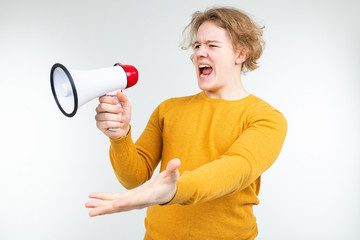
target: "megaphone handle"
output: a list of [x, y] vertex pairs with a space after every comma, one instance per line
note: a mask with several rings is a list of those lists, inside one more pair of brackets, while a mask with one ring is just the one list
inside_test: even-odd
[[[121, 106], [120, 102], [117, 97], [116, 92], [118, 91], [114, 91], [114, 92], [107, 93], [106, 95], [110, 96], [118, 100], [118, 104], [116, 105]], [[121, 129], [119, 128], [109, 128], [108, 130], [113, 131], [117, 131]], [[122, 113], [118, 114], [121, 115], [121, 114]]]

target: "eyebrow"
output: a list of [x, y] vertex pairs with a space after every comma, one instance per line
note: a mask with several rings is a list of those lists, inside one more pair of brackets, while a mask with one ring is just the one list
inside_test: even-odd
[[[205, 41], [205, 43], [222, 43], [220, 41], [214, 40], [209, 40]], [[195, 41], [193, 44], [193, 45], [201, 43], [199, 41]]]

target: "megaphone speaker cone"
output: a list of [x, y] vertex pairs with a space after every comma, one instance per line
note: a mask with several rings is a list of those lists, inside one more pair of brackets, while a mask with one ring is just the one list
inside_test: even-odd
[[70, 117], [74, 116], [76, 114], [78, 107], [78, 97], [74, 81], [70, 73], [66, 67], [59, 63], [57, 63], [52, 66], [50, 76], [51, 85], [52, 93], [56, 102], [58, 107], [65, 116]]

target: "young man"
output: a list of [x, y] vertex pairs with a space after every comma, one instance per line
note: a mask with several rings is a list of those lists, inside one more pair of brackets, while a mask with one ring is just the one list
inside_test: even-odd
[[[160, 104], [153, 113], [144, 131], [134, 145], [130, 129], [131, 106], [126, 96], [119, 92], [118, 97], [122, 107], [116, 106], [117, 101], [107, 96], [101, 96], [96, 115], [97, 127], [111, 139], [110, 158], [116, 175], [121, 184], [128, 189], [134, 189], [123, 193], [91, 193], [90, 197], [101, 201], [88, 201], [85, 206], [92, 209], [89, 216], [94, 216], [148, 207], [145, 223], [146, 229], [145, 239], [255, 239], [258, 230], [252, 207], [259, 202], [260, 175], [273, 164], [281, 150], [287, 130], [287, 123], [282, 114], [265, 102], [246, 91], [241, 80], [241, 72], [257, 68], [256, 61], [261, 55], [263, 47], [262, 30], [245, 14], [233, 8], [212, 8], [202, 13], [196, 12], [186, 30], [190, 28], [187, 47], [192, 46], [194, 50], [192, 57], [196, 70], [198, 84], [202, 92], [192, 96], [170, 99]], [[160, 173], [152, 183], [136, 188], [149, 180], [161, 159]], [[112, 132], [107, 129], [120, 126], [120, 131]]]

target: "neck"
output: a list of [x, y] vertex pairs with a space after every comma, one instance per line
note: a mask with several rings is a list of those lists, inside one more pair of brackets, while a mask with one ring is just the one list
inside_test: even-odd
[[211, 98], [215, 98], [227, 100], [238, 100], [246, 97], [250, 94], [249, 93], [244, 87], [241, 80], [241, 76], [237, 77], [232, 80], [232, 84], [229, 84], [220, 89], [218, 89], [214, 91], [204, 91], [207, 96]]

